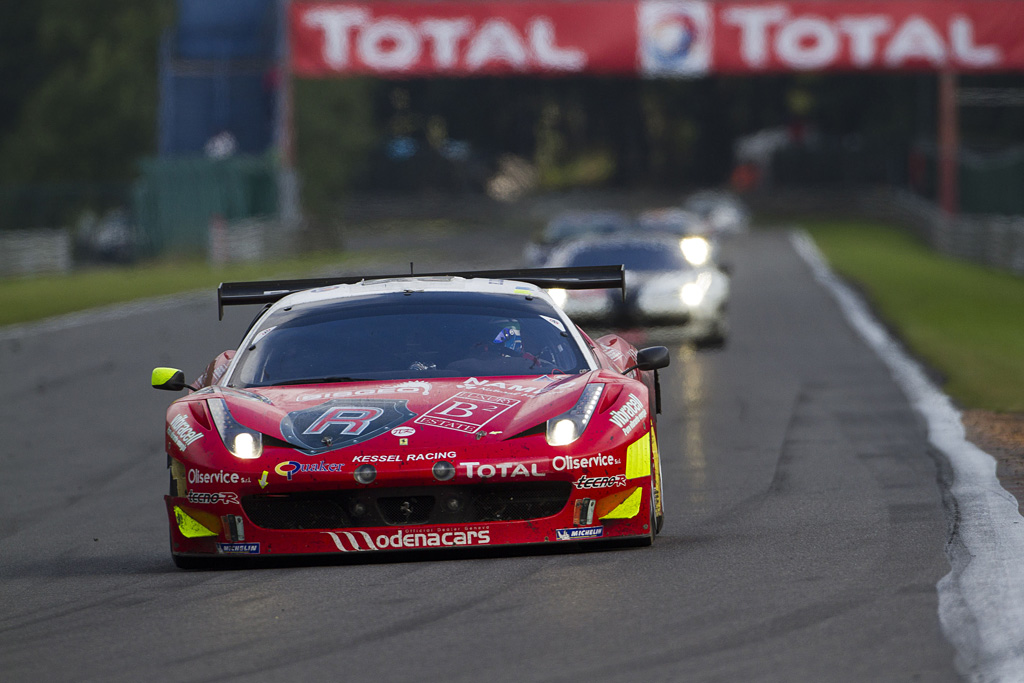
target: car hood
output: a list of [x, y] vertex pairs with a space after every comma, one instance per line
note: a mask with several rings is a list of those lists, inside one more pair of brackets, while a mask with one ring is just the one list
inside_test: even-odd
[[207, 400], [224, 399], [233, 419], [243, 426], [283, 442], [308, 454], [321, 454], [360, 445], [385, 435], [391, 438], [417, 434], [417, 444], [449, 447], [460, 442], [480, 446], [516, 437], [569, 410], [576, 402], [587, 383], [603, 373], [596, 370], [582, 375], [530, 377], [501, 377], [359, 382], [250, 389], [242, 391], [224, 387], [211, 387]]

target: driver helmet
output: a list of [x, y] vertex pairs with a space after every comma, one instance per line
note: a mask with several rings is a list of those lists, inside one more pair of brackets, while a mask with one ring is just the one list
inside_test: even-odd
[[504, 350], [510, 353], [518, 354], [522, 354], [523, 349], [521, 330], [519, 321], [514, 319], [500, 321], [501, 328], [492, 341], [493, 344], [498, 345]]

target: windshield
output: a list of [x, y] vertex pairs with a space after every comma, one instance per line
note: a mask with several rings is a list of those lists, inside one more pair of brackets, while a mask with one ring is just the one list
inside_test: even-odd
[[632, 244], [610, 243], [591, 246], [573, 255], [566, 265], [575, 266], [623, 265], [627, 271], [657, 271], [686, 269], [688, 265], [678, 247], [667, 246], [657, 243], [646, 244], [636, 243]]
[[551, 374], [577, 374], [589, 369], [585, 357], [549, 303], [517, 295], [448, 292], [415, 292], [368, 296], [327, 303], [296, 305], [289, 310], [281, 309], [261, 320], [251, 343], [241, 354], [228, 386], [245, 387], [366, 380], [483, 376], [527, 376]]

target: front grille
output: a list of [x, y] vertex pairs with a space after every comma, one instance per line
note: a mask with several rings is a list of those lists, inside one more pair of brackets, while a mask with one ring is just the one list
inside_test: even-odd
[[445, 486], [393, 489], [372, 489], [271, 494], [262, 494], [244, 497], [242, 503], [246, 514], [255, 526], [270, 529], [327, 529], [384, 526], [471, 523], [497, 521], [523, 521], [556, 515], [566, 506], [571, 492], [571, 482], [515, 482], [467, 486]]

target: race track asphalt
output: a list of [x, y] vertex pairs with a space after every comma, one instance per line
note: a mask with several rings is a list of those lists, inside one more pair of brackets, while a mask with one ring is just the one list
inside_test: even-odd
[[[479, 553], [295, 563], [215, 572], [181, 572], [170, 562], [163, 497], [167, 484], [162, 433], [163, 412], [172, 395], [148, 388], [149, 372], [155, 365], [174, 365], [194, 377], [216, 353], [233, 346], [255, 310], [230, 309], [218, 324], [214, 293], [152, 303], [128, 310], [0, 332], [0, 436], [0, 679], [6, 683], [46, 681], [780, 681], [955, 681], [954, 652], [940, 630], [935, 583], [950, 570], [944, 551], [948, 530], [940, 493], [941, 461], [929, 446], [921, 417], [912, 410], [880, 360], [861, 342], [781, 231], [763, 230], [740, 238], [728, 249], [733, 268], [730, 341], [723, 350], [701, 350], [651, 334], [648, 343], [668, 342], [673, 364], [663, 375], [663, 412], [659, 423], [667, 508], [666, 527], [652, 548], [585, 552]], [[495, 259], [480, 266], [514, 265], [491, 248]], [[442, 267], [445, 249], [423, 260]]]

